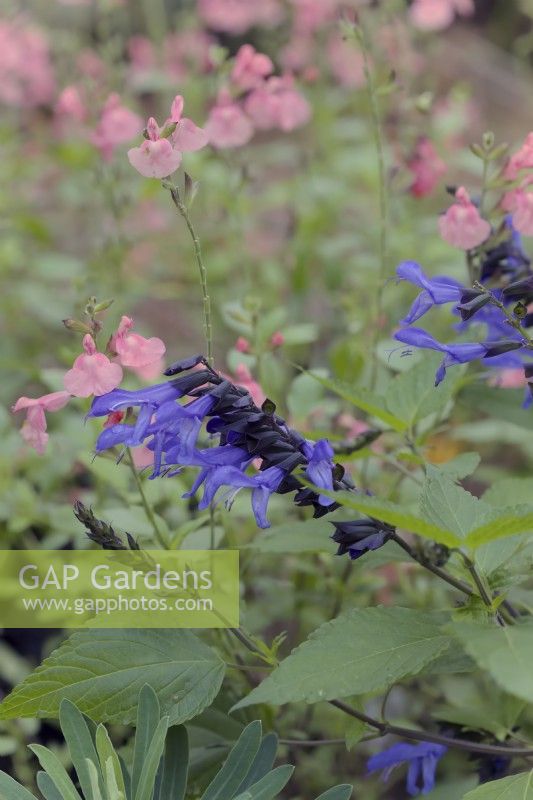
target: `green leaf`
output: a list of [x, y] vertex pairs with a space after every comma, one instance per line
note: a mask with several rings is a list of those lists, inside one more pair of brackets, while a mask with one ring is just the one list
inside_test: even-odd
[[328, 378], [323, 377], [313, 372], [306, 373], [311, 375], [326, 388], [333, 392], [343, 399], [371, 416], [379, 419], [393, 429], [399, 432], [405, 431], [407, 427], [406, 423], [388, 410], [384, 398], [365, 389], [358, 387], [354, 387], [348, 384]]
[[[87, 764], [87, 759], [91, 760], [94, 764], [98, 764], [98, 757], [90, 731], [84, 717], [74, 704], [65, 698], [61, 703], [59, 714], [61, 729], [68, 747], [72, 763], [76, 771], [83, 794], [87, 800], [94, 798], [90, 776]], [[103, 784], [99, 781], [101, 790]]]
[[272, 800], [284, 787], [288, 782], [295, 768], [290, 765], [283, 765], [273, 770], [251, 786], [244, 792], [235, 797], [235, 800]]
[[501, 478], [483, 493], [483, 501], [497, 508], [499, 507], [517, 504], [526, 504], [531, 501], [532, 491], [531, 477], [526, 478]]
[[455, 483], [450, 477], [434, 467], [429, 467], [420, 499], [420, 510], [425, 519], [434, 524], [452, 531], [459, 539], [464, 540], [472, 529], [480, 525], [490, 510], [488, 506]]
[[348, 508], [352, 508], [363, 514], [369, 515], [389, 524], [445, 545], [449, 547], [456, 547], [462, 543], [460, 537], [453, 531], [428, 521], [406, 510], [402, 507], [376, 497], [372, 497], [354, 492], [340, 491], [333, 494], [321, 489], [322, 493], [335, 498], [337, 502]]
[[37, 757], [43, 769], [46, 771], [64, 800], [81, 800], [80, 796], [68, 774], [56, 755], [52, 751], [47, 748], [37, 744], [29, 745], [29, 748]]
[[529, 772], [511, 776], [484, 784], [469, 792], [464, 796], [463, 800], [533, 800], [533, 770]]
[[140, 690], [137, 713], [137, 719], [132, 768], [132, 783], [131, 787], [132, 797], [135, 798], [148, 751], [160, 721], [160, 707], [157, 695], [153, 688], [146, 683]]
[[[446, 462], [439, 464], [439, 470], [453, 479], [458, 480], [462, 479], [472, 474], [478, 466], [481, 460], [480, 455], [476, 452], [464, 452]], [[484, 494], [483, 501], [487, 500]]]
[[278, 736], [274, 733], [268, 733], [262, 740], [256, 755], [246, 776], [237, 790], [237, 794], [241, 793], [250, 786], [254, 784], [266, 775], [272, 769], [276, 755], [278, 743]]
[[96, 746], [100, 763], [101, 770], [106, 790], [106, 795], [108, 798], [117, 797], [119, 793], [124, 800], [126, 800], [126, 789], [122, 769], [118, 755], [110, 739], [106, 728], [101, 724], [97, 727], [96, 738]]
[[183, 800], [186, 791], [188, 770], [189, 750], [187, 729], [180, 725], [171, 728], [167, 734], [159, 794], [160, 800]]
[[431, 414], [441, 414], [452, 398], [461, 377], [455, 373], [454, 377], [435, 388], [435, 374], [440, 358], [427, 355], [411, 369], [398, 375], [389, 385], [386, 396], [386, 403], [388, 410], [403, 421], [410, 430], [416, 423], [424, 419]]
[[471, 531], [465, 540], [467, 545], [474, 548], [486, 543], [518, 534], [529, 533], [533, 530], [533, 508], [530, 504], [502, 508], [493, 512], [485, 522]]
[[429, 614], [402, 608], [379, 608], [353, 609], [316, 629], [307, 640], [293, 651], [258, 687], [235, 705], [235, 709], [259, 703], [279, 705], [289, 702], [305, 701], [310, 703], [383, 690], [403, 678], [417, 673], [448, 647], [450, 639], [438, 630], [444, 618], [439, 614]]
[[342, 784], [333, 787], [327, 790], [319, 796], [316, 800], [348, 800], [351, 796], [353, 791], [353, 787], [348, 784]]
[[533, 655], [533, 624], [529, 622], [503, 628], [494, 626], [469, 623], [454, 623], [446, 629], [460, 640], [467, 653], [475, 660], [479, 667], [489, 673], [493, 680], [505, 691], [529, 702], [533, 702], [533, 677], [532, 673]]
[[211, 703], [219, 690], [225, 670], [224, 663], [216, 653], [187, 630], [118, 630], [82, 631], [73, 635], [58, 648], [0, 704], [0, 718], [29, 717], [53, 717], [58, 715], [60, 702], [64, 698], [70, 699], [84, 713], [99, 721], [130, 724], [135, 721], [139, 690], [148, 681], [157, 692], [163, 713], [170, 714], [170, 724], [179, 724], [195, 716]]
[[247, 726], [230, 752], [223, 766], [203, 794], [202, 800], [225, 800], [232, 797], [249, 771], [261, 744], [261, 723], [258, 719]]
[[31, 793], [15, 780], [4, 772], [0, 772], [0, 796], [1, 800], [36, 800], [35, 796]]
[[314, 552], [326, 552], [335, 553], [336, 547], [330, 538], [332, 529], [331, 525], [323, 519], [311, 519], [303, 522], [296, 521], [273, 526], [265, 532], [261, 532], [252, 543], [245, 547], [256, 550], [262, 553], [291, 553]]
[[144, 760], [142, 772], [140, 776], [136, 790], [133, 790], [133, 794], [134, 800], [151, 800], [154, 790], [154, 786], [158, 769], [164, 750], [169, 721], [169, 717], [163, 717], [158, 724]]
[[37, 785], [42, 795], [44, 796], [45, 800], [62, 800], [62, 796], [61, 794], [50, 777], [46, 772], [40, 770], [37, 774], [36, 779]]
[[361, 741], [367, 729], [366, 723], [361, 720], [353, 719], [348, 722], [345, 734], [346, 749], [349, 751], [357, 744]]

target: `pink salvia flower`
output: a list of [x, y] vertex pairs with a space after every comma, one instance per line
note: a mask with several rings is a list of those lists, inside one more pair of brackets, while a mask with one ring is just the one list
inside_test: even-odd
[[409, 9], [409, 16], [411, 21], [414, 26], [421, 30], [431, 31], [442, 30], [450, 26], [453, 22], [456, 14], [463, 16], [469, 16], [473, 14], [475, 9], [473, 0], [414, 0]]
[[281, 331], [276, 331], [271, 337], [270, 342], [271, 346], [275, 348], [281, 347], [285, 341], [285, 337]]
[[504, 175], [507, 179], [512, 181], [516, 180], [519, 176], [520, 171], [533, 168], [533, 132], [529, 132], [521, 148], [511, 156], [505, 168]]
[[80, 90], [75, 85], [71, 85], [64, 88], [57, 101], [55, 107], [55, 113], [59, 118], [72, 120], [81, 124], [86, 119], [87, 113], [87, 108], [82, 98]]
[[262, 87], [253, 90], [245, 100], [245, 110], [252, 120], [255, 127], [261, 130], [266, 130], [277, 127], [285, 132], [289, 132], [307, 123], [311, 115], [311, 108], [305, 99], [294, 86], [293, 77], [287, 74], [281, 77], [272, 77], [267, 80]]
[[0, 62], [0, 102], [16, 107], [31, 108], [51, 102], [55, 91], [55, 82], [47, 39], [41, 31], [27, 25], [24, 17], [8, 20], [4, 19], [0, 20], [0, 51], [2, 55]]
[[170, 140], [159, 136], [159, 128], [155, 119], [150, 117], [147, 126], [147, 132], [148, 136], [139, 147], [131, 148], [127, 153], [130, 164], [144, 177], [153, 178], [163, 178], [169, 176], [179, 168], [183, 157], [179, 150], [174, 149]]
[[156, 365], [159, 373], [162, 358], [166, 351], [166, 347], [162, 340], [156, 337], [146, 338], [139, 334], [131, 332], [133, 325], [133, 320], [126, 316], [122, 316], [120, 323], [116, 332], [112, 337], [110, 347], [118, 355], [118, 360], [122, 366], [134, 369], [142, 369]]
[[246, 353], [250, 351], [250, 343], [247, 339], [243, 337], [239, 337], [235, 344], [235, 349], [242, 353]]
[[274, 68], [271, 60], [267, 55], [257, 52], [253, 46], [249, 44], [242, 45], [236, 55], [231, 77], [232, 82], [241, 89], [246, 91], [260, 85], [265, 78], [272, 74]]
[[529, 236], [533, 236], [533, 193], [522, 190], [518, 190], [515, 195], [514, 200], [515, 207], [512, 217], [512, 222], [515, 229], [521, 234]]
[[19, 398], [11, 410], [15, 413], [25, 409], [27, 413], [26, 419], [21, 429], [21, 434], [24, 440], [40, 454], [44, 453], [48, 440], [47, 425], [45, 412], [53, 412], [61, 409], [67, 404], [71, 396], [68, 391], [58, 391], [35, 399], [24, 397]]
[[111, 94], [105, 104], [97, 127], [91, 137], [92, 143], [100, 150], [102, 157], [106, 160], [110, 160], [117, 147], [129, 141], [142, 130], [142, 121], [139, 116], [121, 104], [118, 94]]
[[407, 165], [413, 176], [413, 181], [410, 187], [410, 193], [414, 196], [420, 198], [431, 194], [446, 171], [446, 164], [438, 155], [432, 142], [427, 137], [421, 137], [417, 143]]
[[174, 100], [171, 107], [171, 115], [166, 124], [172, 123], [176, 124], [176, 129], [170, 138], [175, 149], [181, 152], [192, 152], [204, 148], [208, 143], [208, 136], [205, 130], [197, 126], [192, 120], [182, 117], [184, 101], [182, 96], [177, 95]]
[[88, 397], [92, 395], [99, 396], [111, 391], [119, 385], [123, 375], [121, 365], [111, 362], [107, 356], [102, 353], [97, 352], [95, 343], [91, 335], [87, 334], [83, 340], [84, 353], [76, 358], [72, 369], [67, 372], [64, 377], [64, 386], [69, 393], [77, 397]]
[[235, 379], [233, 382], [238, 386], [245, 388], [249, 393], [254, 403], [259, 407], [264, 403], [266, 396], [262, 388], [258, 382], [254, 380], [248, 367], [243, 364], [238, 364], [235, 370]]
[[464, 187], [458, 187], [455, 196], [455, 202], [439, 219], [439, 228], [442, 238], [451, 245], [465, 250], [469, 250], [479, 245], [487, 239], [492, 231], [489, 223], [481, 217], [477, 208], [471, 201], [468, 193]]
[[224, 90], [219, 93], [216, 104], [210, 111], [205, 129], [210, 143], [215, 147], [222, 149], [240, 147], [248, 143], [254, 134], [254, 128], [250, 119], [245, 113], [237, 102], [233, 101], [228, 93]]

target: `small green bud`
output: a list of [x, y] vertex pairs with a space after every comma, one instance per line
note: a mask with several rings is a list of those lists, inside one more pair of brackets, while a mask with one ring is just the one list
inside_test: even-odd
[[495, 137], [493, 132], [488, 131], [483, 134], [482, 139], [482, 143], [485, 151], [491, 151], [494, 146], [495, 141]]
[[513, 315], [518, 319], [524, 319], [527, 314], [527, 308], [525, 304], [519, 301], [513, 309]]
[[62, 320], [64, 326], [68, 330], [78, 333], [88, 334], [92, 334], [92, 329], [86, 324], [80, 321], [71, 318], [67, 318]]
[[104, 301], [95, 305], [94, 309], [94, 313], [100, 313], [106, 310], [113, 304], [114, 300], [115, 299], [111, 299]]
[[415, 106], [417, 110], [421, 113], [426, 114], [430, 112], [433, 105], [434, 100], [434, 96], [432, 92], [427, 91], [421, 94], [416, 98], [415, 102]]
[[261, 407], [261, 409], [266, 415], [271, 416], [275, 413], [276, 409], [275, 403], [271, 399], [266, 398]]
[[486, 158], [486, 154], [483, 150], [483, 149], [479, 144], [475, 143], [471, 143], [470, 145], [470, 149], [473, 154], [477, 157], [484, 160]]

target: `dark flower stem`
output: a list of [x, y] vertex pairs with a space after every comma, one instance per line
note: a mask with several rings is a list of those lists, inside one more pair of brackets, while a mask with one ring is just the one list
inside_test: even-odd
[[494, 756], [519, 757], [533, 757], [533, 747], [509, 747], [485, 744], [464, 739], [459, 739], [395, 725], [388, 722], [375, 719], [339, 700], [332, 700], [328, 703], [348, 715], [365, 723], [380, 732], [381, 737], [390, 734], [416, 741], [437, 743], [452, 748]]
[[426, 569], [434, 574], [441, 579], [468, 596], [472, 596], [474, 593], [470, 586], [465, 582], [453, 576], [445, 570], [433, 564], [422, 554], [412, 547], [399, 536], [395, 532], [390, 538], [394, 541], [414, 560]]
[[134, 463], [131, 449], [127, 448], [128, 463], [141, 499], [142, 504], [147, 518], [152, 527], [155, 538], [164, 549], [170, 549], [170, 543], [159, 527], [157, 520], [144, 491], [141, 479]]

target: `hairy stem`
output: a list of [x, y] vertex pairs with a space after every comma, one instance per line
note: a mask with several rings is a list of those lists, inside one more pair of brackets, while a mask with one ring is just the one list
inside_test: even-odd
[[410, 557], [426, 569], [447, 583], [460, 591], [467, 596], [472, 596], [474, 593], [470, 586], [465, 582], [455, 577], [441, 568], [433, 564], [421, 553], [404, 541], [398, 534], [394, 533], [391, 537]]
[[165, 534], [161, 531], [152, 508], [146, 496], [142, 482], [134, 463], [131, 449], [127, 448], [128, 463], [136, 484], [146, 516], [152, 527], [156, 539], [164, 549], [170, 549], [170, 543]]
[[372, 717], [358, 710], [339, 700], [332, 700], [328, 703], [346, 714], [365, 723], [380, 732], [381, 737], [390, 734], [416, 741], [437, 743], [452, 748], [494, 756], [521, 757], [528, 757], [533, 756], [533, 747], [509, 747], [485, 744], [464, 739], [457, 739], [442, 735], [395, 725]]

